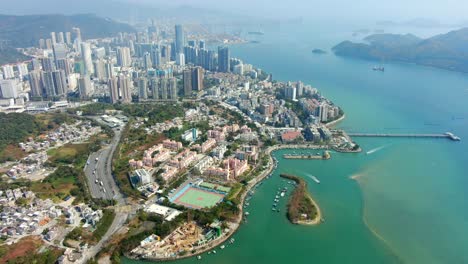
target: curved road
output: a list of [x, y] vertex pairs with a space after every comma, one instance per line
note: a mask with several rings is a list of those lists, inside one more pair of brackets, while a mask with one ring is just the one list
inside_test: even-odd
[[[88, 181], [88, 187], [93, 198], [100, 198], [109, 200], [114, 199], [117, 203], [115, 208], [126, 206], [126, 201], [124, 196], [120, 191], [113, 177], [112, 170], [112, 157], [120, 141], [121, 135], [122, 134], [120, 130], [114, 129], [115, 134], [109, 145], [94, 153], [92, 153], [88, 159], [88, 162], [84, 170]], [[97, 244], [85, 250], [83, 254], [83, 258], [77, 263], [85, 263], [96, 255], [110, 238], [114, 234], [124, 225], [130, 213], [123, 210], [115, 210], [116, 214], [114, 220], [106, 233]]]

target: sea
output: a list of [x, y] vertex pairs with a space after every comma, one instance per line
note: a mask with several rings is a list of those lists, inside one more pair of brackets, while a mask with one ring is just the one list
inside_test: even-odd
[[[315, 87], [325, 96], [343, 108], [347, 118], [336, 126], [350, 132], [385, 133], [444, 133], [449, 131], [461, 137], [460, 143], [444, 139], [403, 138], [354, 138], [364, 150], [358, 154], [342, 154], [332, 152], [331, 160], [284, 160], [281, 155], [292, 151], [284, 150], [274, 152], [280, 163], [270, 178], [259, 187], [246, 210], [250, 213], [247, 220], [234, 235], [235, 243], [223, 249], [217, 248], [217, 254], [203, 254], [201, 260], [193, 258], [173, 262], [177, 264], [200, 263], [226, 264], [243, 263], [269, 264], [298, 263], [422, 263], [468, 263], [468, 100], [468, 74], [410, 64], [385, 61], [375, 62], [335, 56], [329, 49], [343, 40], [360, 41], [365, 35], [352, 35], [358, 29], [383, 30], [388, 33], [411, 33], [425, 37], [447, 32], [453, 28], [386, 28], [370, 23], [352, 23], [305, 21], [301, 23], [259, 25], [244, 30], [245, 37], [258, 42], [231, 46], [231, 55], [271, 73], [274, 79], [284, 81], [302, 81]], [[287, 197], [280, 199], [281, 212], [272, 212], [272, 205], [277, 189], [290, 185], [278, 176], [283, 172], [297, 175], [307, 180], [309, 190], [321, 208], [325, 222], [317, 226], [301, 226], [290, 224], [285, 216]], [[385, 72], [372, 71], [372, 66], [385, 65]], [[247, 35], [248, 30], [263, 31], [265, 35]], [[321, 55], [311, 53], [316, 47], [328, 52]], [[123, 263], [147, 263], [125, 259]], [[312, 180], [312, 175], [321, 180], [319, 184]]]

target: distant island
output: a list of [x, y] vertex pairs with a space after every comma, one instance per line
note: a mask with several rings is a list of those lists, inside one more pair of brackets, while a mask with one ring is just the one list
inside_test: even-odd
[[290, 198], [288, 205], [288, 209], [287, 216], [291, 223], [296, 224], [310, 225], [314, 225], [319, 224], [322, 220], [320, 209], [307, 190], [307, 183], [301, 178], [293, 175], [287, 174], [280, 174], [280, 177], [288, 179], [294, 181], [297, 185]]
[[317, 54], [326, 54], [327, 52], [321, 49], [314, 49], [313, 48], [312, 53]]
[[462, 29], [453, 31], [426, 39], [423, 39], [411, 34], [402, 35], [398, 34], [373, 34], [363, 39], [368, 43], [357, 43], [349, 41], [344, 41], [332, 48], [333, 52], [339, 56], [346, 56], [370, 60], [389, 61], [396, 61], [405, 62], [463, 72], [468, 72], [468, 46], [466, 41], [468, 38], [468, 27]]

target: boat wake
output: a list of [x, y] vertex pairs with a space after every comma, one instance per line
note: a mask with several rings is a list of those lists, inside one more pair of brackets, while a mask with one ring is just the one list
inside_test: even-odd
[[370, 150], [366, 152], [366, 155], [369, 155], [379, 151], [387, 147], [389, 145], [383, 145], [385, 146], [381, 146]]
[[307, 177], [308, 177], [314, 181], [319, 184], [320, 182], [320, 180], [316, 177], [312, 175], [308, 174], [307, 173]]

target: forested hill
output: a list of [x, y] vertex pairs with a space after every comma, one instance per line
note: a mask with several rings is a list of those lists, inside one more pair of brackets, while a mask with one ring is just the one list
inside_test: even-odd
[[111, 19], [99, 17], [91, 14], [80, 14], [67, 16], [63, 15], [30, 15], [22, 16], [0, 15], [0, 40], [7, 41], [8, 46], [16, 48], [34, 46], [38, 46], [38, 40], [42, 38], [50, 38], [50, 32], [71, 32], [73, 27], [77, 27], [81, 29], [82, 39], [89, 39], [113, 36], [120, 32], [135, 32], [134, 28], [127, 24], [117, 22]]
[[464, 72], [468, 72], [468, 27], [462, 29], [453, 31], [426, 39], [422, 39], [410, 34], [405, 35], [389, 34], [379, 34], [371, 35], [365, 38], [366, 43], [356, 43], [348, 41], [341, 42], [333, 48], [334, 53], [339, 56], [345, 56], [382, 61], [400, 61]]

